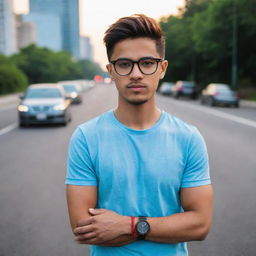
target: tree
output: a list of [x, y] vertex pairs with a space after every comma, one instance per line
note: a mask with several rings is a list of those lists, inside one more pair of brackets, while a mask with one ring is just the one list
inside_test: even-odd
[[94, 78], [95, 75], [103, 75], [103, 72], [100, 66], [96, 63], [89, 60], [81, 60], [78, 62], [78, 66], [79, 65], [83, 75], [85, 78], [90, 80]]
[[92, 79], [95, 74], [102, 72], [98, 64], [90, 61], [77, 61], [67, 52], [55, 52], [43, 47], [38, 47], [35, 45], [31, 45], [21, 49], [19, 53], [11, 57], [12, 62], [18, 66], [27, 76], [29, 80], [30, 84], [35, 83], [40, 83], [55, 82], [63, 80], [88, 79]]
[[[256, 49], [256, 29], [256, 18], [255, 14], [256, 10], [256, 6], [253, 1], [241, 0], [195, 0], [186, 2], [185, 8], [181, 9], [179, 16], [171, 16], [161, 20], [161, 25], [165, 33], [167, 45], [166, 50], [166, 57], [169, 61], [170, 65], [166, 78], [169, 81], [192, 79], [199, 83], [202, 87], [211, 82], [225, 82], [230, 84], [231, 80], [232, 47], [233, 45], [232, 37], [234, 16], [237, 20], [237, 27], [238, 35], [237, 39], [238, 59], [238, 79], [240, 88], [246, 85], [256, 86], [256, 74], [255, 70], [256, 66]], [[237, 12], [233, 12], [236, 8]]]
[[25, 74], [16, 67], [13, 65], [0, 65], [0, 95], [3, 94], [18, 92], [24, 91], [26, 89], [28, 82], [26, 77]]

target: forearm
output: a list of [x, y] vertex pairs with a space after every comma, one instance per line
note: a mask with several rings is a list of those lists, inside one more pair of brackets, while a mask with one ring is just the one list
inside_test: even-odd
[[110, 246], [117, 247], [129, 244], [136, 241], [136, 238], [134, 238], [130, 235], [123, 235], [113, 240], [108, 241], [102, 244], [99, 245], [106, 246]]
[[186, 212], [174, 214], [170, 216], [164, 217], [148, 218], [148, 222], [150, 223], [150, 230], [145, 239], [149, 240], [162, 243], [174, 243], [190, 241], [197, 240], [203, 240], [206, 236], [209, 230], [212, 221], [206, 220], [203, 216], [196, 212], [192, 211], [188, 211]]

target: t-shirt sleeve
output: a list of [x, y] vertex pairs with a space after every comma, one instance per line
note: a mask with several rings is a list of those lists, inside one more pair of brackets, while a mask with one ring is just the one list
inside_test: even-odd
[[211, 184], [209, 170], [209, 163], [207, 150], [206, 145], [203, 138], [197, 129], [195, 128], [194, 132], [191, 135], [187, 150], [186, 161], [185, 167], [183, 175], [181, 187], [183, 188], [201, 186]]
[[89, 151], [86, 139], [80, 128], [78, 127], [73, 134], [70, 141], [69, 146], [67, 163], [67, 167], [66, 184], [74, 185], [91, 186], [97, 186], [97, 177], [93, 165]]

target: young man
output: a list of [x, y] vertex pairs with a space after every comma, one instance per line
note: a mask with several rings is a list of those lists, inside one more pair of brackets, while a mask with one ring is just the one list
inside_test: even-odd
[[212, 213], [212, 190], [210, 182], [207, 151], [204, 141], [196, 128], [157, 108], [155, 101], [155, 94], [160, 79], [164, 77], [168, 63], [164, 58], [165, 44], [160, 27], [155, 20], [143, 15], [136, 15], [128, 17], [121, 18], [106, 31], [104, 39], [107, 51], [109, 62], [107, 69], [118, 90], [118, 106], [114, 111], [110, 111], [79, 126], [73, 134], [70, 144], [68, 160], [68, 169], [66, 181], [67, 187], [67, 196], [70, 219], [75, 238], [78, 243], [91, 245], [91, 255], [98, 256], [132, 255], [159, 256], [179, 256], [188, 255], [185, 241], [202, 240], [206, 237], [211, 225]]

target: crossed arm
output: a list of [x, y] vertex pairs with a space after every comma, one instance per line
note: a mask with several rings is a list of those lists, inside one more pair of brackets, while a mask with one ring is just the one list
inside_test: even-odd
[[[79, 244], [86, 244], [110, 246], [121, 246], [136, 241], [131, 234], [131, 220], [129, 216], [123, 216], [106, 209], [95, 209], [97, 200], [97, 186], [81, 186], [67, 185], [67, 197], [70, 220], [75, 239]], [[148, 240], [163, 243], [175, 243], [196, 240], [203, 240], [208, 233], [211, 225], [212, 217], [212, 210], [213, 194], [211, 185], [189, 188], [182, 188], [180, 194], [181, 202], [184, 212], [164, 217], [151, 217], [147, 218], [151, 228], [146, 238]], [[136, 222], [138, 221], [136, 217]]]

